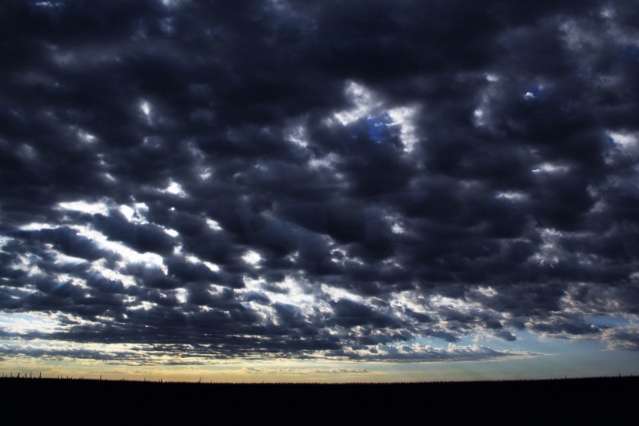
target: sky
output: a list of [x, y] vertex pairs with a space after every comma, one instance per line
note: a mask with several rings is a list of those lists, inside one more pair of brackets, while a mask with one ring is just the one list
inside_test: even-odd
[[540, 0], [535, 2], [436, 0], [209, 1], [181, 0], [6, 0], [0, 8], [0, 372], [108, 378], [252, 382], [318, 382], [513, 379], [639, 374], [639, 11], [634, 0]]

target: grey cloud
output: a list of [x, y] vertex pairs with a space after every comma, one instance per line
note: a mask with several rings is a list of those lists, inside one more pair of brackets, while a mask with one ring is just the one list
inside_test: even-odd
[[[204, 345], [197, 350], [220, 356], [309, 356], [311, 352], [354, 354], [353, 349], [430, 338], [452, 343], [481, 331], [512, 342], [523, 329], [542, 334], [632, 342], [621, 328], [593, 325], [588, 315], [637, 315], [637, 176], [639, 65], [634, 33], [639, 20], [632, 1], [538, 1], [533, 5], [497, 0], [472, 4], [456, 0], [424, 6], [422, 1], [278, 2], [179, 2], [170, 8], [155, 0], [90, 2], [54, 1], [56, 7], [45, 8], [32, 1], [5, 1], [0, 7], [3, 61], [0, 72], [0, 309], [9, 313], [36, 311], [72, 315], [77, 321], [51, 338], [84, 342], [126, 342], [165, 345]], [[109, 213], [67, 211], [60, 202], [104, 202]], [[145, 205], [144, 213], [131, 220], [118, 207]], [[456, 303], [433, 303], [445, 297]]]

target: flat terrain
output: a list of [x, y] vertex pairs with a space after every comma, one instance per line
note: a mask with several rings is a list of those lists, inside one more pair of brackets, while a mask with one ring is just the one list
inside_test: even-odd
[[281, 384], [234, 385], [230, 384], [165, 383], [83, 380], [33, 379], [0, 378], [0, 425], [42, 424], [169, 424], [309, 424], [317, 422], [340, 424], [455, 424], [472, 422], [478, 424], [598, 424], [602, 425], [639, 424], [639, 377], [620, 378], [571, 379], [524, 381], [395, 384], [315, 385]]

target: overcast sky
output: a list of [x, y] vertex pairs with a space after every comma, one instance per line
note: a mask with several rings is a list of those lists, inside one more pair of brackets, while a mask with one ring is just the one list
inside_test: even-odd
[[179, 378], [205, 377], [218, 380], [405, 380], [564, 376], [639, 373], [639, 10], [635, 1], [387, 0], [141, 1], [3, 0], [0, 11], [0, 369]]

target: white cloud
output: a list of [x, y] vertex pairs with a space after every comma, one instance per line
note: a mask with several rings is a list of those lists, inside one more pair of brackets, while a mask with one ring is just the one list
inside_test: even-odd
[[38, 312], [30, 312], [16, 313], [0, 312], [0, 329], [12, 333], [25, 334], [31, 332], [52, 333], [58, 330], [60, 324], [55, 315]]
[[187, 194], [183, 188], [182, 185], [175, 181], [171, 180], [167, 186], [167, 187], [160, 191], [163, 193], [166, 193], [177, 196], [182, 198], [187, 197]]
[[139, 104], [139, 108], [140, 110], [144, 115], [147, 120], [150, 120], [151, 114], [151, 105], [148, 101], [144, 100], [141, 100]]
[[262, 260], [262, 257], [257, 251], [253, 250], [249, 250], [245, 252], [246, 253], [242, 256], [242, 260], [248, 264], [252, 266], [257, 268]]
[[559, 164], [555, 163], [545, 162], [540, 164], [531, 171], [536, 174], [541, 174], [545, 173], [550, 174], [565, 173], [569, 171], [570, 167], [566, 165]]
[[417, 133], [417, 127], [415, 123], [417, 116], [420, 111], [420, 107], [416, 106], [409, 107], [405, 106], [404, 107], [400, 107], [389, 109], [388, 113], [394, 124], [398, 125], [400, 129], [400, 139], [406, 152], [412, 152], [419, 139]]
[[106, 203], [101, 201], [97, 202], [89, 202], [81, 200], [76, 201], [66, 202], [61, 202], [57, 204], [58, 209], [64, 210], [77, 211], [83, 213], [94, 215], [97, 214], [108, 215], [109, 211], [109, 207]]
[[609, 132], [608, 135], [616, 145], [623, 149], [629, 149], [637, 146], [638, 138], [636, 133], [624, 132]]
[[496, 193], [496, 198], [501, 199], [505, 199], [511, 201], [522, 201], [528, 198], [528, 194], [522, 192], [516, 191], [504, 191]]
[[381, 102], [374, 93], [364, 86], [353, 81], [347, 83], [345, 90], [347, 96], [351, 101], [353, 105], [351, 109], [338, 112], [333, 114], [333, 118], [340, 124], [344, 126], [351, 124], [368, 115], [374, 110], [382, 106]]
[[223, 230], [223, 229], [220, 224], [216, 220], [209, 218], [207, 218], [206, 221], [208, 227], [212, 230], [218, 232]]
[[178, 302], [182, 304], [186, 303], [188, 296], [188, 290], [184, 288], [179, 288], [175, 290], [175, 295]]

